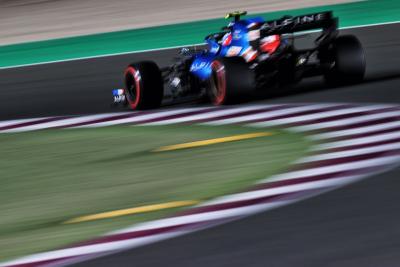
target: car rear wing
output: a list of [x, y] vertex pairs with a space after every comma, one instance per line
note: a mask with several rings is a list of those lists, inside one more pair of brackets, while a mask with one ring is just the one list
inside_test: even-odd
[[320, 45], [330, 41], [332, 38], [336, 37], [337, 33], [338, 18], [334, 17], [331, 11], [322, 12], [298, 16], [293, 17], [285, 16], [277, 20], [266, 21], [260, 28], [260, 36], [263, 37], [276, 34], [288, 34], [297, 32], [301, 32], [313, 30], [322, 29], [322, 33], [316, 40], [317, 44]]

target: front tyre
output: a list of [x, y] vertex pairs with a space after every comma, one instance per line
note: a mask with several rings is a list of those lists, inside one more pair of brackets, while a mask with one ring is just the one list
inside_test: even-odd
[[255, 85], [254, 73], [249, 68], [248, 64], [241, 58], [231, 57], [233, 58], [221, 58], [214, 60], [211, 64], [212, 71], [208, 83], [207, 92], [211, 102], [215, 105], [232, 104], [241, 101], [247, 95], [254, 91]]
[[354, 83], [362, 81], [365, 75], [366, 63], [364, 51], [360, 42], [355, 36], [351, 35], [344, 35], [340, 36], [333, 42], [332, 47], [328, 52], [329, 65], [331, 63], [331, 67], [325, 74], [325, 79], [327, 83], [333, 85]]
[[129, 65], [125, 71], [125, 93], [127, 101], [130, 107], [135, 110], [151, 109], [160, 107], [163, 97], [163, 80], [161, 72], [156, 63], [149, 61], [144, 61], [135, 63]]

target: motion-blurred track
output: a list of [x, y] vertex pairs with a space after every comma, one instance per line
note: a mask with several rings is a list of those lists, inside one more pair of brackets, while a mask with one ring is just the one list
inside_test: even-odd
[[[84, 60], [11, 69], [0, 70], [0, 120], [19, 118], [26, 118], [51, 115], [62, 115], [83, 114], [116, 111], [110, 107], [111, 99], [111, 89], [122, 86], [123, 70], [131, 62], [147, 59], [155, 60], [161, 66], [166, 66], [177, 53], [177, 49]], [[315, 79], [304, 82], [291, 92], [284, 92], [280, 97], [277, 93], [274, 98], [264, 101], [269, 103], [296, 102], [398, 102], [399, 98], [398, 85], [400, 81], [400, 71], [398, 67], [400, 60], [400, 38], [396, 35], [400, 30], [400, 23], [386, 26], [380, 26], [343, 31], [343, 33], [354, 33], [360, 38], [366, 50], [367, 58], [367, 78], [365, 83], [353, 86], [329, 89], [325, 87], [320, 79]]]
[[[396, 266], [400, 261], [400, 216], [398, 210], [400, 182], [398, 179], [399, 171], [394, 171], [337, 191], [268, 213], [260, 215], [238, 222], [134, 250], [83, 263], [78, 266], [205, 266], [299, 266]], [[129, 55], [5, 70], [0, 71], [0, 120], [55, 115], [110, 112], [110, 89], [121, 85], [122, 70], [129, 62], [144, 59], [154, 59], [162, 65], [166, 64], [176, 51], [167, 50], [158, 52]], [[287, 96], [277, 94], [272, 98], [264, 101], [269, 103], [302, 102], [371, 102], [398, 103], [400, 99], [400, 70], [398, 66], [400, 59], [400, 24], [355, 29], [346, 31], [356, 34], [360, 38], [366, 49], [368, 66], [366, 83], [353, 86], [337, 88], [326, 88], [319, 79], [305, 81]]]

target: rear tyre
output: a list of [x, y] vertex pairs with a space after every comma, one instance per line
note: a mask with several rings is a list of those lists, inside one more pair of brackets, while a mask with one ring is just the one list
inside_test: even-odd
[[144, 61], [135, 63], [129, 65], [125, 71], [125, 92], [128, 104], [132, 109], [136, 110], [151, 109], [160, 107], [163, 97], [163, 80], [161, 72], [156, 63], [149, 61]]
[[342, 36], [339, 36], [333, 43], [332, 47], [328, 51], [327, 59], [331, 67], [325, 74], [325, 79], [328, 84], [333, 85], [353, 83], [361, 82], [363, 79], [365, 74], [366, 64], [364, 51], [360, 42], [355, 36], [351, 35], [346, 35]]
[[210, 101], [215, 105], [231, 104], [243, 101], [248, 96], [255, 90], [255, 82], [254, 73], [250, 70], [248, 65], [242, 58], [236, 57], [230, 58], [221, 58], [214, 60], [211, 64], [212, 72], [209, 79], [207, 91]]

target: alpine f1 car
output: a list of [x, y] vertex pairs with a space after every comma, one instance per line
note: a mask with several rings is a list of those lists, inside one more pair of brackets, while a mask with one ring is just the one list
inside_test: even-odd
[[[173, 65], [161, 68], [153, 61], [144, 61], [132, 63], [126, 68], [124, 78], [125, 88], [113, 90], [114, 103], [124, 103], [134, 109], [149, 109], [159, 107], [167, 94], [175, 100], [190, 95], [200, 98], [206, 98], [216, 105], [234, 103], [255, 92], [298, 83], [302, 78], [320, 75], [324, 76], [326, 82], [330, 84], [353, 83], [361, 81], [364, 76], [366, 65], [363, 48], [359, 40], [354, 35], [339, 35], [338, 26], [338, 18], [333, 17], [332, 12], [323, 12], [293, 17], [285, 16], [278, 20], [266, 21], [260, 17], [241, 19], [248, 12], [235, 12], [227, 14], [226, 19], [234, 18], [221, 32], [208, 35], [205, 39], [208, 48], [200, 50], [193, 48], [181, 48], [180, 56]], [[298, 36], [319, 29], [311, 47], [300, 49], [296, 47], [295, 42]]]

